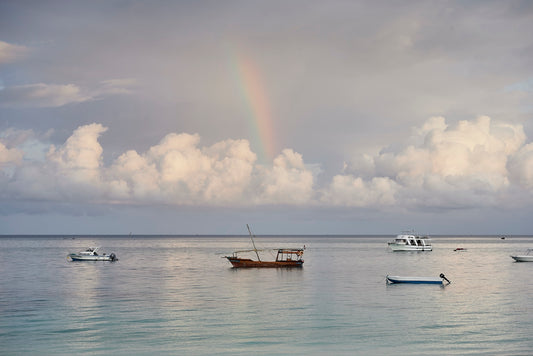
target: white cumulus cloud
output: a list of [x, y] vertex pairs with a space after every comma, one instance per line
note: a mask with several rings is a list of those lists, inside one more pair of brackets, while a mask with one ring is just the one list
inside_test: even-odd
[[[489, 117], [484, 116], [472, 121], [461, 121], [451, 128], [443, 117], [430, 118], [400, 145], [382, 149], [376, 156], [367, 155], [346, 166], [344, 174], [335, 176], [325, 196], [326, 201], [335, 204], [340, 201], [347, 205], [360, 206], [362, 201], [374, 204], [390, 204], [394, 202], [400, 204], [426, 206], [469, 206], [480, 203], [493, 204], [498, 196], [510, 186], [509, 162], [516, 162], [515, 156], [525, 143], [526, 139], [522, 126], [492, 121]], [[522, 183], [529, 181], [524, 158], [516, 165], [522, 169], [513, 168], [518, 181]], [[525, 157], [528, 153], [521, 153]], [[381, 179], [379, 185], [377, 179]]]
[[257, 203], [262, 204], [266, 203], [275, 204], [302, 204], [311, 203], [313, 198], [313, 173], [305, 167], [302, 155], [290, 149], [284, 149], [280, 155], [274, 159], [272, 167], [259, 167], [258, 184], [258, 194], [256, 198]]
[[246, 140], [228, 140], [206, 147], [199, 147], [200, 136], [196, 135], [184, 134], [169, 134], [157, 145], [150, 148], [147, 152], [140, 154], [135, 151], [129, 151], [117, 158], [107, 172], [110, 179], [110, 194], [117, 199], [142, 200], [162, 202], [170, 204], [211, 204], [216, 205], [226, 202], [240, 202], [243, 198], [243, 192], [249, 185], [256, 156], [250, 149], [249, 144]]
[[75, 130], [72, 136], [68, 138], [64, 145], [60, 147], [51, 146], [47, 155], [48, 161], [54, 165], [54, 170], [60, 176], [78, 183], [96, 184], [100, 181], [103, 149], [98, 141], [98, 137], [108, 129], [99, 124], [93, 124], [82, 126]]

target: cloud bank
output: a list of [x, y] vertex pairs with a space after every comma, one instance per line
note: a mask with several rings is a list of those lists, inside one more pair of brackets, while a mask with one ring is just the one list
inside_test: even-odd
[[[530, 172], [531, 158], [522, 126], [495, 122], [488, 117], [484, 116], [472, 121], [460, 121], [455, 127], [449, 127], [443, 117], [432, 117], [420, 127], [413, 130], [413, 135], [400, 142], [399, 146], [383, 148], [377, 155], [361, 157], [346, 165], [344, 174], [335, 176], [329, 190], [324, 197], [325, 202], [353, 205], [381, 204], [427, 207], [466, 207], [494, 205], [502, 202], [511, 188], [531, 190], [531, 176]], [[353, 200], [357, 197], [363, 200], [358, 203]]]
[[432, 117], [421, 126], [413, 129], [412, 135], [382, 149], [376, 154], [361, 154], [346, 164], [342, 173], [335, 176], [323, 186], [318, 186], [316, 175], [300, 154], [291, 149], [285, 149], [273, 161], [271, 165], [260, 165], [247, 140], [224, 140], [209, 146], [202, 146], [200, 135], [172, 132], [144, 152], [129, 150], [121, 154], [108, 164], [104, 164], [104, 149], [98, 140], [108, 129], [99, 123], [81, 126], [60, 146], [48, 145], [42, 160], [30, 159], [24, 150], [23, 142], [17, 142], [16, 148], [0, 142], [1, 195], [3, 199], [61, 201], [108, 204], [226, 206], [290, 205], [297, 206], [334, 206], [413, 209], [426, 208], [465, 208], [509, 203], [517, 192], [530, 198], [533, 191], [533, 144], [528, 142], [522, 126], [494, 121], [484, 116], [470, 121], [462, 121], [450, 128], [443, 117]]

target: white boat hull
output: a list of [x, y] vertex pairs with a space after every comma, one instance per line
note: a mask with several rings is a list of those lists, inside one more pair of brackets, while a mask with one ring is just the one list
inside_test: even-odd
[[73, 261], [115, 261], [117, 260], [115, 256], [109, 255], [86, 255], [70, 254], [68, 257]]
[[517, 262], [533, 262], [533, 255], [517, 255], [515, 256], [511, 255], [512, 258]]
[[392, 251], [432, 251], [432, 246], [417, 246], [401, 244], [389, 243], [389, 247], [390, 247]]

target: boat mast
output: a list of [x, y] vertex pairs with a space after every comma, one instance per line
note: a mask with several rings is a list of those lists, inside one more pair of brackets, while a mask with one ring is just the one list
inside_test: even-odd
[[246, 224], [247, 228], [249, 232], [250, 237], [254, 248], [254, 250], [257, 256], [259, 262], [261, 262], [258, 252], [258, 250], [256, 248], [255, 243], [253, 237], [253, 235], [248, 224]]

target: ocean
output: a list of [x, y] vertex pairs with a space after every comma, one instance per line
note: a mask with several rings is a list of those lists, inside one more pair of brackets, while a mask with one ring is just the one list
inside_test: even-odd
[[[533, 351], [533, 263], [516, 263], [508, 255], [533, 247], [533, 236], [511, 236], [503, 240], [496, 236], [433, 236], [433, 252], [391, 252], [386, 243], [394, 236], [257, 236], [257, 248], [306, 247], [302, 269], [233, 269], [224, 256], [234, 250], [251, 248], [248, 236], [1, 236], [0, 241], [0, 355], [275, 355], [493, 355], [531, 355]], [[443, 272], [452, 283], [446, 286], [386, 284], [385, 275], [436, 276]], [[70, 262], [66, 256], [91, 246], [101, 246], [101, 251], [118, 255], [119, 262]], [[467, 252], [454, 252], [455, 247], [467, 248]]]

